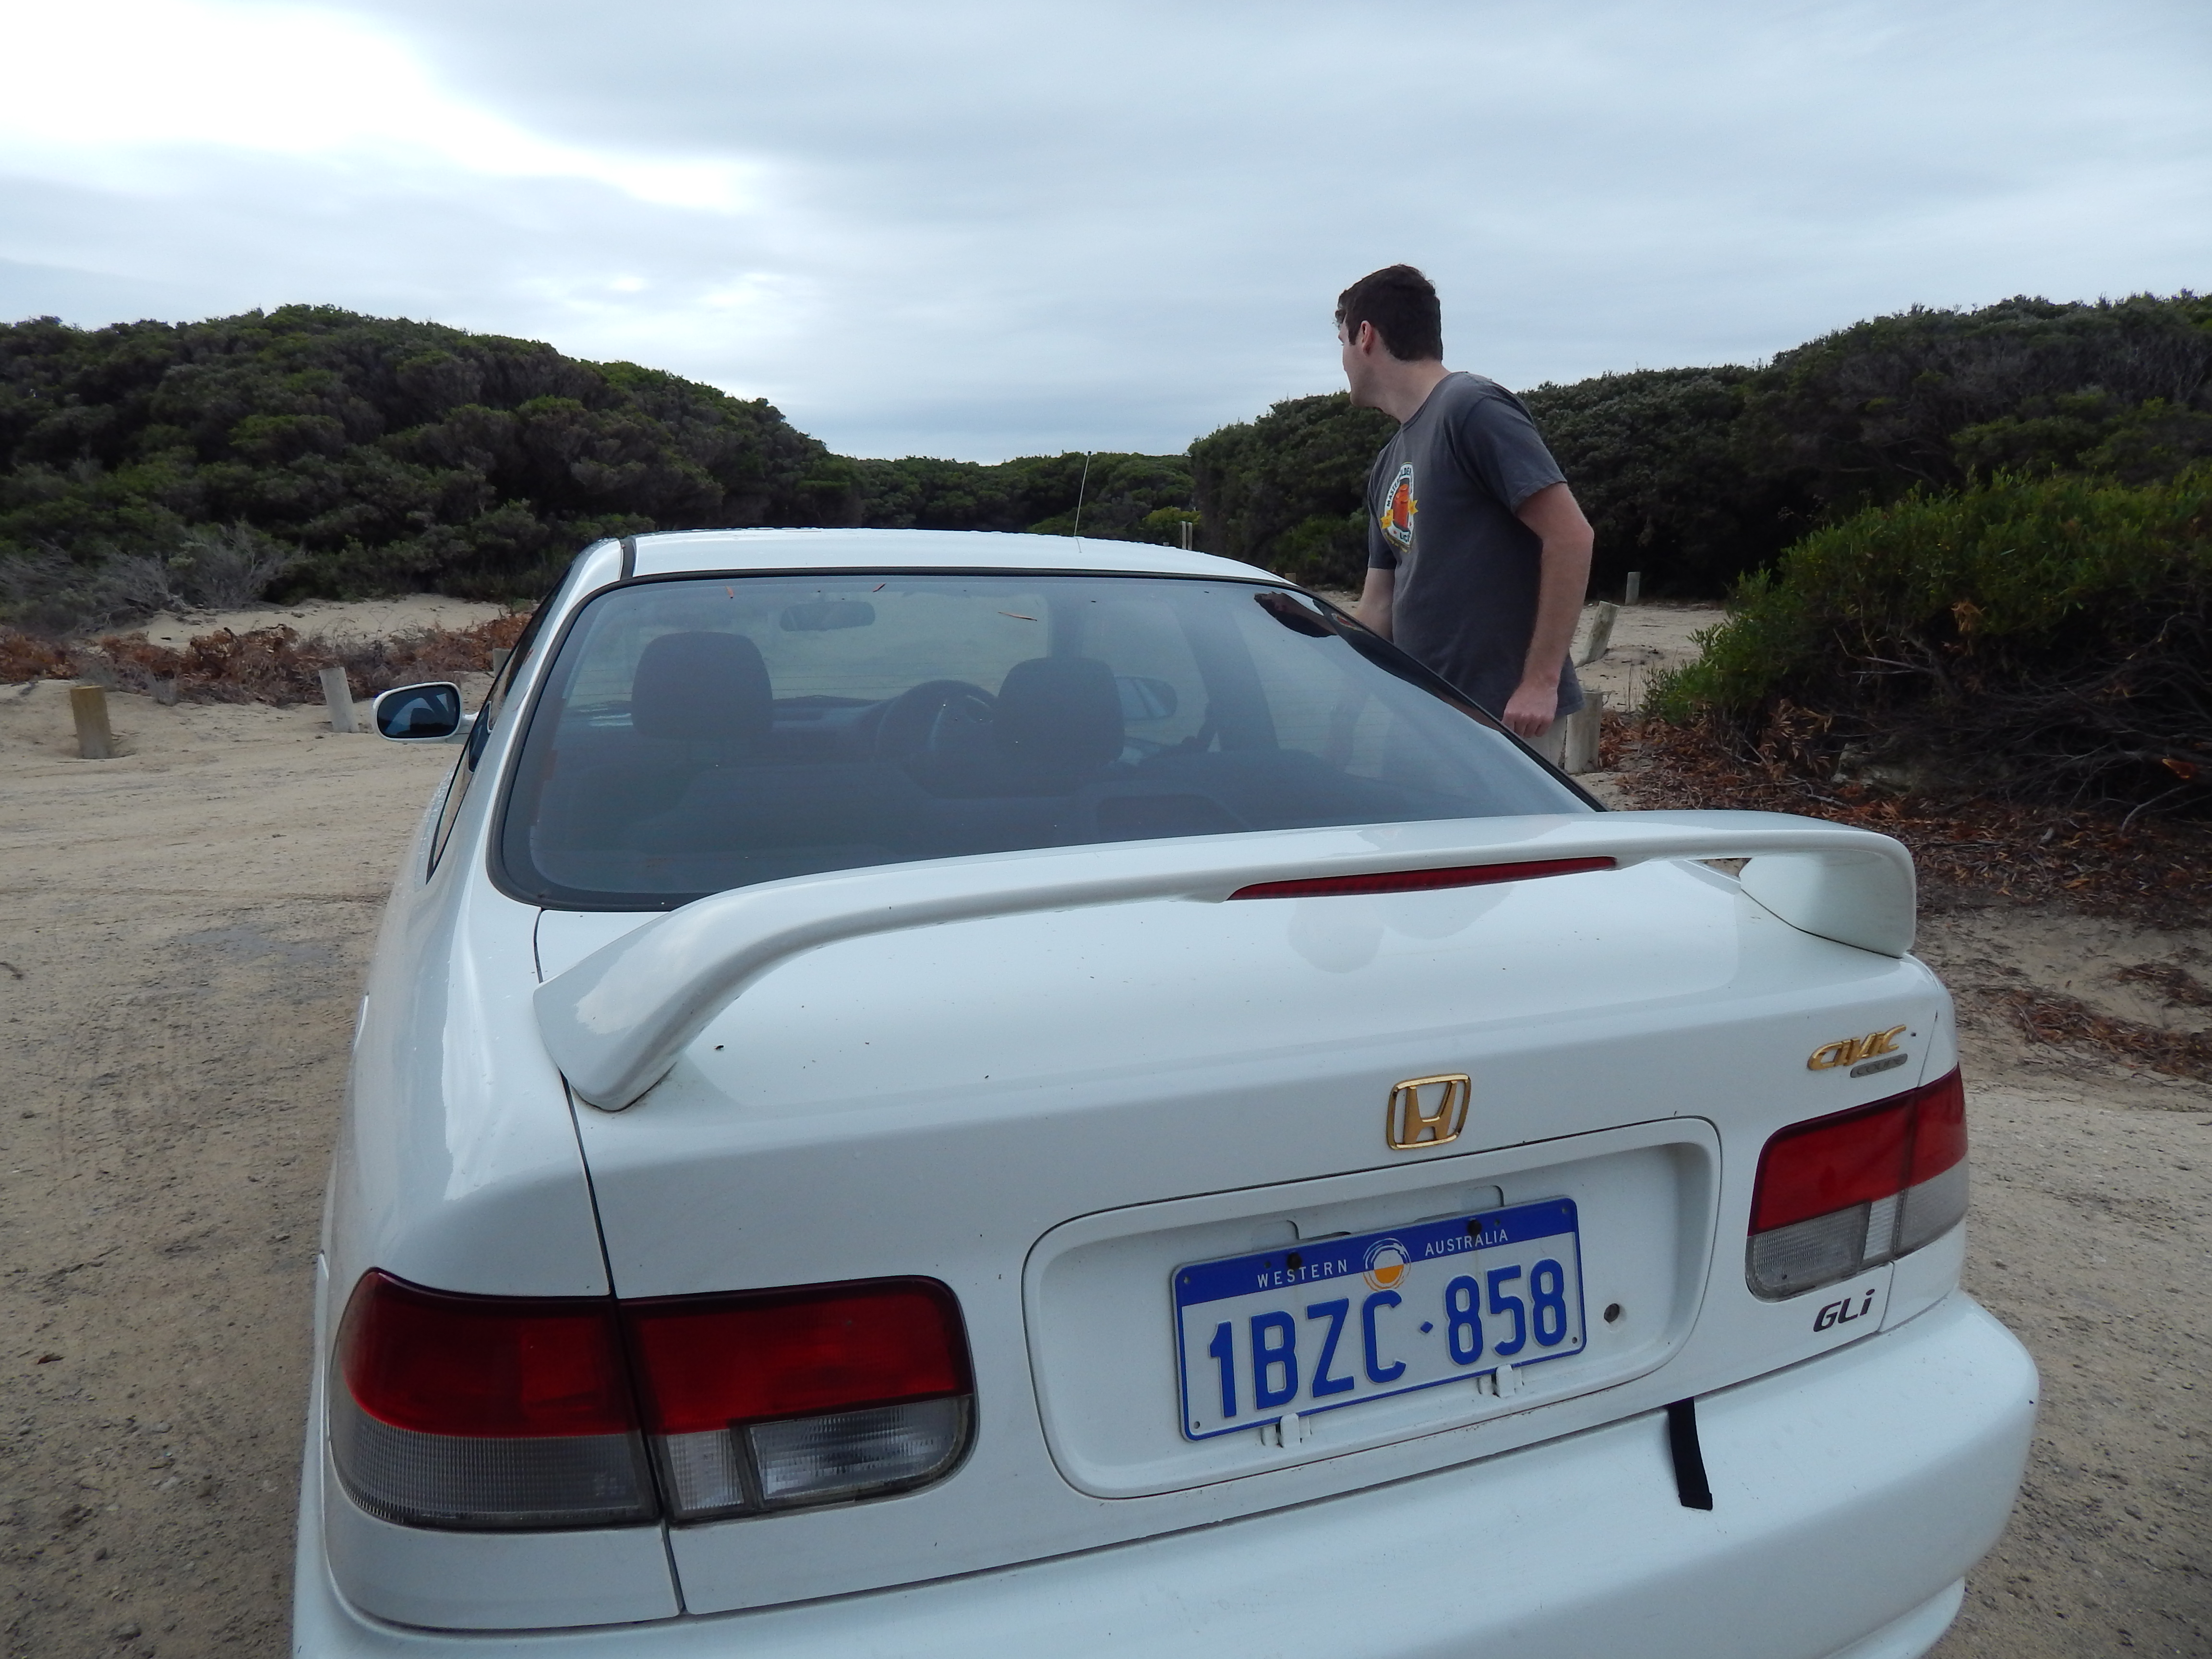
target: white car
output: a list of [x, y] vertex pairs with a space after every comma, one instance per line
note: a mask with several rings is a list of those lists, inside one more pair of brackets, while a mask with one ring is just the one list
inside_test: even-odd
[[[1935, 1643], [2008, 1516], [2029, 1444], [2037, 1377], [2021, 1345], [1960, 1291], [1966, 1135], [1949, 999], [1914, 957], [1911, 865], [1887, 837], [1777, 814], [1605, 811], [1439, 682], [1329, 607], [1253, 567], [1155, 546], [942, 532], [769, 531], [647, 535], [586, 550], [513, 653], [404, 858], [368, 979], [326, 1212], [296, 1575], [295, 1651], [306, 1656], [854, 1659], [859, 1656], [1903, 1657]], [[386, 693], [380, 726], [416, 741], [458, 732], [457, 690]]]

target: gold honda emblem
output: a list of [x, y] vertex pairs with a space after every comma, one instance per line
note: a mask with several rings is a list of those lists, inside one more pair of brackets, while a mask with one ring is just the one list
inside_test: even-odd
[[1394, 1151], [1444, 1145], [1457, 1138], [1464, 1126], [1471, 1091], [1471, 1079], [1466, 1074], [1443, 1074], [1401, 1081], [1392, 1087], [1386, 1112], [1386, 1142]]

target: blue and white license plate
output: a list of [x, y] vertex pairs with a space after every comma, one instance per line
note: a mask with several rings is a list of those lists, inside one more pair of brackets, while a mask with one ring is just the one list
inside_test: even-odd
[[1273, 1422], [1289, 1413], [1318, 1413], [1580, 1352], [1585, 1342], [1577, 1210], [1572, 1200], [1558, 1199], [1180, 1267], [1173, 1274], [1185, 1437], [1200, 1440]]

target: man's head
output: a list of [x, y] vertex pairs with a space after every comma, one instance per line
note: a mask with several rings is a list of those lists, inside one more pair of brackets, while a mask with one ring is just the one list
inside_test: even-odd
[[1340, 295], [1335, 313], [1342, 352], [1342, 362], [1354, 405], [1384, 409], [1403, 421], [1443, 374], [1440, 306], [1434, 287], [1420, 271], [1408, 264], [1393, 264], [1364, 276]]
[[1340, 295], [1335, 317], [1340, 336], [1349, 344], [1356, 340], [1363, 325], [1370, 326], [1390, 356], [1405, 362], [1439, 360], [1443, 357], [1440, 305], [1434, 286], [1418, 269], [1401, 264], [1385, 267], [1359, 279]]

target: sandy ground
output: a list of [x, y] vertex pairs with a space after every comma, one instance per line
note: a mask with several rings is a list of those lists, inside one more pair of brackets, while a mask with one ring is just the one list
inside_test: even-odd
[[[7, 1656], [276, 1656], [284, 1651], [295, 1486], [307, 1357], [308, 1287], [325, 1170], [359, 981], [398, 852], [453, 750], [330, 735], [319, 708], [183, 706], [110, 696], [127, 754], [105, 763], [75, 759], [64, 688], [0, 690], [0, 1587]], [[1943, 1659], [2212, 1652], [2206, 1450], [2212, 1403], [2212, 1089], [2129, 1075], [2100, 1060], [2027, 1049], [1989, 1000], [2003, 986], [2047, 983], [2131, 1018], [2202, 1022], [2112, 976], [2130, 962], [2187, 960], [2212, 941], [2008, 905], [1935, 910], [1924, 950], [1960, 990], [1970, 1046], [1977, 1183], [1967, 1282], [2033, 1349], [2046, 1379], [2041, 1427], [2025, 1494], [2008, 1537], [1978, 1571]], [[1650, 607], [1624, 615], [1613, 653], [1679, 651], [1711, 615]]]
[[[1723, 621], [1723, 612], [1717, 608], [1656, 603], [1623, 607], [1619, 611], [1605, 654], [1595, 662], [1580, 665], [1577, 671], [1586, 691], [1603, 691], [1608, 711], [1619, 712], [1638, 708], [1655, 673], [1692, 660], [1698, 653], [1692, 635]], [[1573, 654], [1579, 663], [1596, 621], [1597, 606], [1586, 607], [1578, 625]]]
[[1933, 909], [1924, 919], [1921, 952], [1952, 986], [1960, 1010], [1975, 1166], [1966, 1285], [2030, 1347], [2044, 1378], [2038, 1437], [2023, 1493], [2005, 1539], [1970, 1578], [1968, 1599], [1939, 1659], [2022, 1659], [2124, 1653], [2203, 1656], [2212, 1644], [2212, 1087], [2023, 1042], [1991, 994], [2030, 984], [2067, 991], [2102, 1012], [2181, 1029], [2206, 1030], [2206, 1010], [2167, 1007], [2113, 974], [2140, 962], [2193, 963], [2202, 981], [2212, 930], [2160, 931], [2003, 902]]

